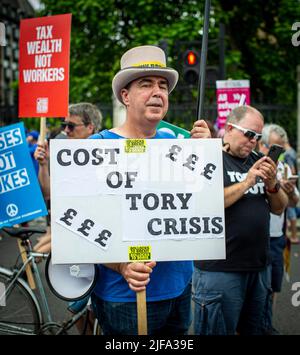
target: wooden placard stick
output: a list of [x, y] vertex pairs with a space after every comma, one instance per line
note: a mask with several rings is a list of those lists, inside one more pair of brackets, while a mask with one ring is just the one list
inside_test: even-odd
[[137, 301], [137, 310], [138, 330], [138, 335], [147, 335], [148, 332], [147, 327], [147, 313], [146, 294], [146, 289], [142, 291], [136, 293]]
[[[136, 292], [137, 306], [137, 315], [138, 335], [148, 335], [147, 322], [147, 314], [146, 291], [146, 287], [143, 291]], [[151, 257], [151, 250], [150, 246], [134, 246], [129, 248], [129, 260], [134, 260], [133, 262], [145, 263], [145, 260], [150, 261]]]
[[40, 130], [39, 141], [41, 144], [45, 144], [44, 143], [46, 136], [46, 117], [41, 117], [40, 122]]

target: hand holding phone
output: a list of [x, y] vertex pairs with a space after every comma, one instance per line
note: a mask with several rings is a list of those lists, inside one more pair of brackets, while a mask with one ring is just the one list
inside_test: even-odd
[[271, 158], [274, 162], [276, 164], [278, 160], [279, 157], [283, 151], [283, 147], [279, 145], [275, 144], [273, 144], [270, 148], [267, 156]]

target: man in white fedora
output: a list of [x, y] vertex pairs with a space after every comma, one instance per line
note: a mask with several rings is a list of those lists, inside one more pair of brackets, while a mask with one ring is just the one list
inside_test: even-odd
[[[148, 335], [175, 335], [186, 334], [191, 322], [191, 280], [193, 269], [192, 261], [160, 262], [152, 261], [144, 263], [124, 263], [99, 265], [100, 275], [92, 297], [98, 320], [105, 335], [137, 334], [136, 293], [147, 288]], [[164, 52], [159, 47], [147, 45], [133, 48], [127, 51], [121, 58], [121, 70], [113, 77], [112, 88], [115, 96], [126, 108], [126, 120], [120, 127], [116, 127], [110, 130], [105, 130], [89, 138], [96, 139], [148, 138], [158, 139], [174, 137], [167, 133], [156, 130], [157, 125], [166, 115], [168, 108], [168, 97], [177, 84], [178, 78], [177, 71], [166, 66], [166, 60]], [[209, 129], [204, 121], [200, 120], [194, 124], [192, 134], [194, 138], [206, 138], [210, 137]]]

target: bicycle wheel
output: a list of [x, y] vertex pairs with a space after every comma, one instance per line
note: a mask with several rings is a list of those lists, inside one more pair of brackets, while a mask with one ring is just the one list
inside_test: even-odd
[[[6, 292], [5, 299], [5, 305], [0, 306], [0, 334], [38, 334], [41, 322], [41, 318], [39, 310], [35, 300], [30, 293], [30, 288], [28, 291], [22, 282], [23, 281], [17, 280], [9, 292]], [[8, 274], [0, 271], [0, 283], [1, 289], [5, 291], [11, 282], [9, 271], [7, 271]], [[1, 291], [0, 298], [2, 293]]]

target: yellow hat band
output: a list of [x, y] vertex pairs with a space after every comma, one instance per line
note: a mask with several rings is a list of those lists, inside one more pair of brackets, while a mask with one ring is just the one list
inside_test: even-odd
[[144, 67], [148, 68], [163, 67], [165, 68], [166, 66], [164, 63], [160, 62], [156, 61], [158, 62], [142, 62], [136, 63], [131, 66], [136, 67]]

